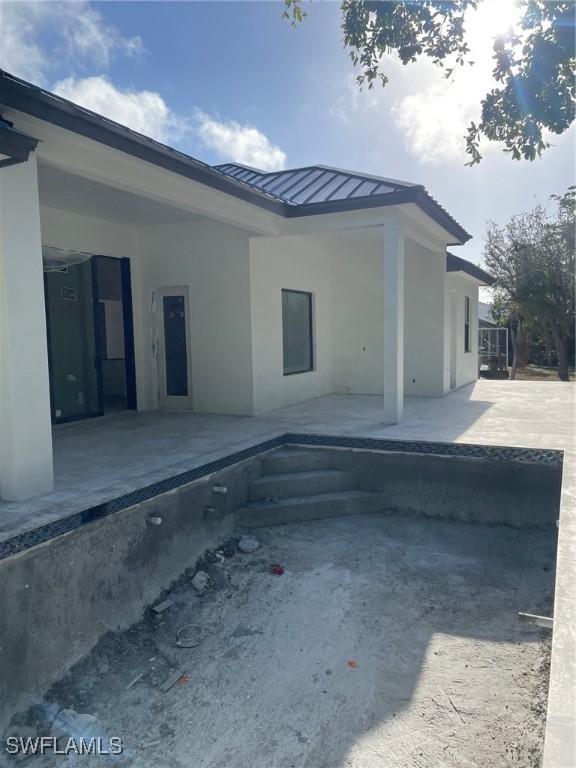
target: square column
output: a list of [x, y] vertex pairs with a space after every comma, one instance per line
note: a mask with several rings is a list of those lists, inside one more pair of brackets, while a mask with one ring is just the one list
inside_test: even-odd
[[401, 225], [394, 219], [389, 219], [384, 226], [384, 255], [383, 259], [384, 287], [384, 416], [386, 423], [392, 424], [400, 422], [403, 417], [404, 393], [404, 262], [405, 238]]
[[52, 443], [46, 325], [36, 158], [32, 154], [28, 161], [0, 169], [0, 498], [7, 500], [21, 500], [53, 489]]

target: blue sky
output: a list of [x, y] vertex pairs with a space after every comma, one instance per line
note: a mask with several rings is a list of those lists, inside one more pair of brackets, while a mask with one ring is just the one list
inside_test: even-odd
[[462, 136], [469, 120], [477, 115], [479, 99], [490, 85], [490, 40], [506, 13], [513, 13], [510, 0], [486, 0], [468, 22], [476, 64], [448, 84], [428, 62], [404, 68], [392, 58], [386, 64], [392, 80], [387, 88], [360, 93], [354, 82], [355, 71], [341, 42], [339, 4], [332, 2], [310, 4], [306, 21], [296, 30], [281, 18], [282, 6], [280, 2], [146, 2], [67, 3], [55, 2], [1, 4], [0, 53], [2, 67], [211, 163], [235, 159], [270, 169], [320, 163], [422, 183], [474, 236], [473, 242], [457, 250], [458, 254], [480, 262], [486, 222], [491, 219], [503, 224], [510, 216], [564, 190], [574, 179], [574, 130], [554, 139], [555, 146], [533, 163], [517, 163], [505, 157], [497, 147], [489, 147], [482, 165], [466, 169]]

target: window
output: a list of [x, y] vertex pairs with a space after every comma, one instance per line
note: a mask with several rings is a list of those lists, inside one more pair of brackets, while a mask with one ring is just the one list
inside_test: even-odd
[[465, 352], [467, 353], [471, 352], [470, 335], [470, 298], [467, 296], [465, 296], [465, 305], [464, 328], [464, 344]]
[[313, 370], [312, 315], [312, 294], [307, 292], [288, 290], [282, 290], [283, 355], [283, 364], [284, 376]]
[[165, 373], [166, 396], [178, 396], [185, 397], [189, 396], [188, 385], [188, 372], [185, 295], [163, 295], [163, 302]]

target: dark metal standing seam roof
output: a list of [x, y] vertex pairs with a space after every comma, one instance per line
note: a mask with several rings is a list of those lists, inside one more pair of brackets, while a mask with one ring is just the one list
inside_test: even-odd
[[447, 252], [447, 272], [463, 272], [476, 279], [484, 285], [490, 286], [495, 283], [495, 278], [480, 267], [468, 261], [449, 252]]
[[335, 200], [340, 201], [386, 194], [405, 190], [424, 189], [422, 185], [363, 174], [321, 165], [267, 173], [235, 163], [225, 163], [213, 167], [229, 176], [266, 191], [280, 198], [289, 205], [305, 205], [311, 203], [320, 203]]
[[0, 105], [12, 108], [76, 133], [140, 159], [234, 196], [286, 218], [333, 213], [409, 203], [415, 204], [455, 238], [454, 244], [463, 244], [471, 237], [425, 189], [420, 185], [323, 166], [318, 166], [268, 173], [235, 163], [224, 164], [212, 167], [184, 153], [165, 145], [12, 75], [0, 69]]
[[458, 238], [458, 243], [464, 243], [471, 237], [426, 190], [423, 185], [321, 165], [310, 166], [275, 172], [266, 172], [238, 163], [224, 163], [213, 167], [230, 178], [241, 181], [253, 188], [263, 191], [280, 199], [288, 206], [288, 216], [301, 216], [407, 203], [414, 203], [445, 229]]

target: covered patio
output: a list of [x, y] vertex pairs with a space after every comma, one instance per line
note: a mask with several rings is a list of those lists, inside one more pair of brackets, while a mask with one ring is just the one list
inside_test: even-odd
[[[181, 199], [160, 198], [155, 180], [144, 181], [137, 191], [123, 187], [111, 170], [105, 184], [86, 168], [77, 174], [39, 158], [38, 166], [12, 169], [32, 198], [38, 186], [34, 215], [39, 225], [34, 248], [15, 242], [13, 253], [22, 287], [34, 309], [34, 322], [18, 322], [27, 309], [17, 302], [6, 314], [11, 343], [26, 351], [34, 338], [39, 351], [35, 356], [7, 356], [6, 373], [14, 400], [14, 418], [2, 432], [9, 456], [2, 480], [2, 500], [21, 501], [52, 489], [52, 464], [57, 504], [73, 503], [64, 493], [72, 486], [89, 494], [110, 481], [109, 467], [118, 468], [107, 447], [111, 441], [126, 446], [126, 435], [142, 437], [144, 447], [129, 444], [136, 468], [113, 472], [117, 491], [128, 478], [147, 476], [179, 461], [207, 455], [218, 448], [212, 435], [263, 435], [294, 417], [309, 420], [307, 401], [334, 394], [361, 395], [357, 401], [381, 412], [376, 420], [390, 424], [402, 420], [404, 395], [437, 397], [477, 376], [474, 354], [458, 368], [465, 378], [451, 383], [446, 342], [450, 292], [446, 287], [446, 235], [409, 211], [395, 209], [297, 221], [256, 220], [222, 208], [209, 216], [197, 198], [185, 208]], [[310, 365], [288, 376], [283, 359], [282, 297], [284, 292], [310, 296]], [[80, 463], [70, 459], [66, 446], [76, 445], [76, 438], [83, 441]], [[286, 416], [260, 416], [302, 402]], [[181, 438], [172, 452], [170, 435], [176, 422]], [[466, 292], [475, 297], [478, 285], [465, 276]], [[182, 319], [178, 325], [168, 327], [168, 309]], [[318, 420], [321, 429], [333, 420], [328, 412]], [[66, 427], [67, 422], [89, 419], [95, 421]], [[34, 302], [29, 290], [33, 274], [36, 288]], [[50, 423], [58, 425], [51, 445]], [[170, 417], [170, 411], [187, 412], [183, 417]], [[259, 416], [250, 426], [243, 416]], [[327, 403], [347, 402], [328, 396]], [[40, 371], [35, 365], [41, 357], [45, 363]], [[85, 454], [86, 440], [94, 450]], [[31, 254], [27, 265], [21, 253]], [[154, 198], [143, 193], [154, 188]]]
[[[189, 452], [143, 448], [149, 474], [217, 448], [204, 435], [205, 415], [259, 416], [328, 395], [373, 395], [380, 424], [402, 421], [405, 395], [438, 397], [473, 380], [477, 374], [476, 326], [478, 286], [485, 280], [465, 267], [454, 271], [447, 263], [447, 247], [464, 244], [471, 236], [421, 185], [322, 166], [259, 174], [242, 166], [209, 166], [4, 73], [4, 126], [30, 143], [25, 156], [2, 170], [2, 183], [11, 190], [4, 200], [2, 226], [0, 384], [6, 405], [0, 413], [0, 497], [8, 502], [47, 497], [71, 510], [75, 504], [65, 495], [71, 484], [91, 495], [96, 489], [85, 479], [97, 475], [96, 490], [111, 481], [105, 458], [111, 434], [124, 446], [123, 434], [137, 429], [163, 442], [173, 418], [140, 413], [170, 410], [194, 413], [182, 421]], [[75, 434], [94, 440], [93, 456], [78, 465], [60, 452]], [[136, 469], [114, 474], [116, 486], [142, 476], [140, 450], [130, 446]], [[278, 416], [267, 417], [238, 431], [251, 436], [278, 428]], [[97, 422], [57, 431], [53, 449], [52, 425], [95, 418]], [[222, 435], [241, 422], [224, 418]], [[165, 450], [169, 458], [156, 459]]]

